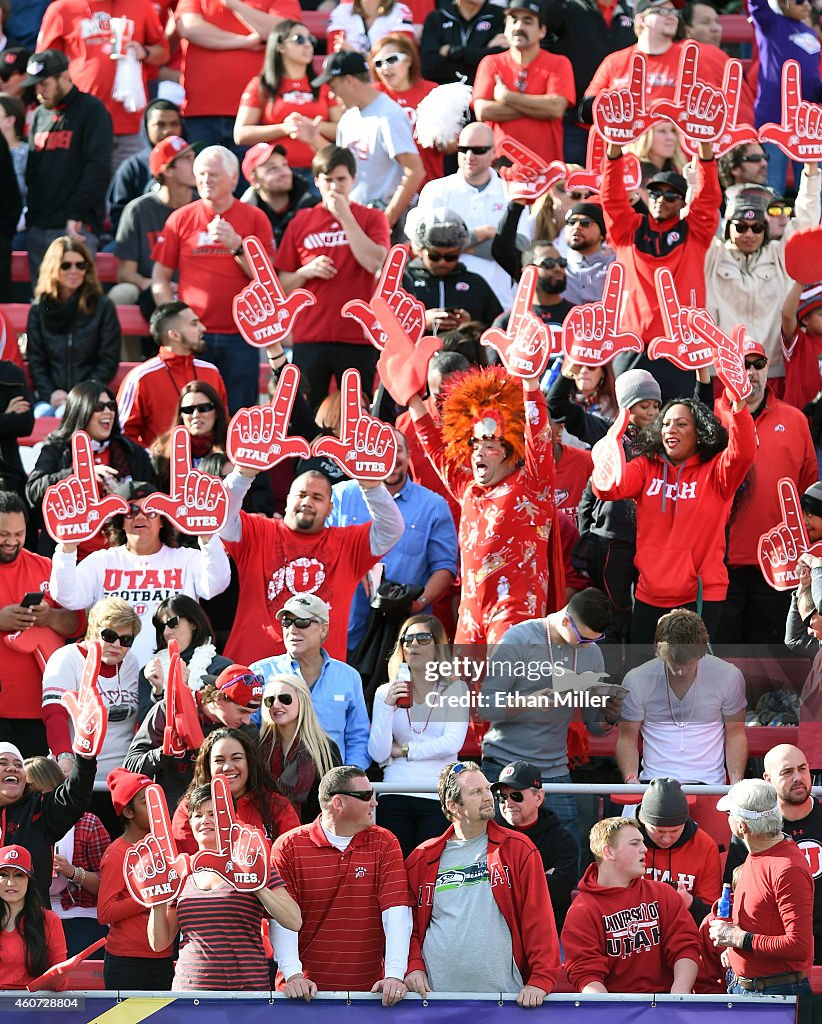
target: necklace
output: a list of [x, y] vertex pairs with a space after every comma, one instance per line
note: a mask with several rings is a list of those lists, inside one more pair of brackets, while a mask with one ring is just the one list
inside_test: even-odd
[[[547, 617], [544, 622], [548, 653], [552, 676], [555, 663], [554, 659], [553, 646], [550, 629], [550, 623]], [[572, 670], [575, 676], [577, 673], [578, 647], [573, 647], [573, 663]], [[559, 662], [560, 666], [563, 663]]]
[[[421, 735], [427, 730], [436, 702], [431, 700], [429, 707], [429, 711], [422, 729], [416, 729], [412, 721], [410, 713], [411, 708], [406, 708], [406, 715], [410, 731], [415, 735]], [[434, 686], [434, 694], [438, 694], [439, 682], [436, 682]]]
[[682, 699], [684, 706], [684, 700], [688, 692], [693, 691], [693, 699], [690, 713], [687, 718], [681, 721], [676, 718], [671, 698], [672, 687], [671, 687], [667, 663], [663, 662], [666, 685], [666, 694], [670, 717], [675, 726], [680, 730], [680, 752], [684, 751], [684, 731], [692, 719], [695, 711], [696, 701], [696, 687], [698, 684], [698, 669], [691, 686]]

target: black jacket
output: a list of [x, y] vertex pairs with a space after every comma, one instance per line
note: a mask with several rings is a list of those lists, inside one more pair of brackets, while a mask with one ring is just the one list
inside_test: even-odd
[[20, 800], [0, 809], [0, 829], [3, 845], [21, 845], [31, 853], [35, 879], [46, 907], [50, 906], [49, 890], [52, 880], [52, 846], [71, 829], [90, 806], [97, 767], [96, 759], [77, 757], [70, 776], [51, 792], [40, 794], [27, 789]]
[[[503, 31], [504, 23], [504, 10], [488, 1], [468, 22], [463, 18], [454, 2], [431, 12], [425, 20], [420, 45], [423, 78], [442, 84], [457, 82], [457, 75], [465, 75], [469, 84], [473, 84], [478, 65], [485, 55], [503, 52], [507, 47], [488, 48], [488, 41]], [[447, 56], [442, 56], [438, 50], [447, 44], [450, 48]]]
[[[12, 362], [0, 359], [0, 489], [13, 491], [22, 497], [24, 493], [26, 478], [19, 451], [18, 438], [30, 435], [34, 429], [33, 398], [26, 383], [23, 371]], [[28, 412], [8, 413], [4, 411], [14, 397], [23, 397], [31, 404]]]
[[29, 155], [26, 169], [28, 226], [46, 229], [63, 229], [69, 219], [79, 220], [98, 236], [102, 230], [105, 217], [105, 194], [111, 171], [113, 136], [110, 115], [100, 100], [73, 87], [60, 106], [53, 110], [40, 106], [35, 111], [29, 135]]
[[420, 300], [427, 309], [440, 309], [461, 308], [468, 311], [472, 319], [480, 322], [487, 327], [501, 314], [502, 308], [495, 294], [485, 279], [476, 273], [467, 270], [462, 263], [457, 263], [449, 273], [441, 277], [431, 274], [425, 267], [421, 259], [417, 258], [407, 265], [402, 285], [416, 299]]
[[294, 173], [292, 188], [290, 192], [288, 205], [282, 211], [277, 212], [266, 203], [257, 191], [250, 187], [245, 192], [241, 198], [242, 202], [256, 207], [262, 210], [270, 221], [275, 242], [279, 246], [286, 228], [298, 211], [315, 206], [319, 203], [319, 198], [310, 192], [307, 183], [299, 174]]
[[571, 900], [571, 893], [579, 878], [578, 849], [573, 836], [561, 823], [557, 815], [543, 804], [539, 809], [536, 821], [529, 828], [515, 829], [499, 814], [495, 817], [498, 824], [528, 837], [537, 848], [545, 871], [556, 923], [557, 931], [561, 931]]
[[7, 143], [4, 138], [0, 144], [0, 193], [3, 197], [3, 201], [0, 205], [0, 235], [9, 240], [14, 236], [22, 207], [22, 200], [11, 154]]
[[28, 360], [35, 396], [42, 401], [47, 401], [54, 390], [61, 388], [68, 392], [76, 383], [93, 379], [109, 385], [119, 368], [122, 334], [115, 306], [107, 296], [101, 295], [91, 315], [78, 314], [69, 331], [59, 333], [49, 330], [47, 323], [48, 314], [42, 300], [35, 300], [30, 307], [27, 324]]

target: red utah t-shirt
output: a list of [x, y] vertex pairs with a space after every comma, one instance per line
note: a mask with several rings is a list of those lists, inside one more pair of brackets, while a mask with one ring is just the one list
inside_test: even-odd
[[[262, 88], [258, 74], [246, 85], [239, 106], [261, 110], [258, 125], [280, 125], [292, 113], [296, 112], [311, 120], [319, 116], [326, 122], [331, 107], [336, 105], [326, 86], [322, 86], [317, 97], [313, 93], [307, 76], [300, 79], [283, 78], [280, 82], [277, 95], [272, 97]], [[273, 141], [285, 149], [290, 168], [310, 168], [315, 154], [311, 146], [304, 142], [284, 136]]]

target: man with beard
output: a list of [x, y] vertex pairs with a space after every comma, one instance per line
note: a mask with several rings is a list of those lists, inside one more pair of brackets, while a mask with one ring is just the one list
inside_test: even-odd
[[[448, 506], [444, 498], [409, 479], [409, 453], [406, 437], [398, 430], [394, 430], [397, 441], [397, 456], [393, 472], [385, 481], [386, 488], [393, 497], [405, 523], [405, 531], [399, 541], [381, 560], [385, 566], [384, 578], [393, 582], [422, 587], [422, 592], [409, 607], [409, 614], [432, 613], [431, 604], [451, 588], [457, 573], [457, 534]], [[366, 522], [370, 519], [362, 492], [354, 480], [334, 485], [330, 525], [342, 527]], [[357, 588], [352, 601], [347, 643], [349, 650], [355, 651], [363, 637], [370, 609], [369, 598], [362, 583]]]
[[[414, 923], [409, 951], [407, 987], [425, 997], [429, 991], [469, 992], [518, 992], [517, 1004], [524, 1007], [538, 1007], [553, 989], [560, 967], [558, 939], [547, 884], [539, 853], [527, 836], [496, 824], [492, 789], [476, 762], [449, 763], [440, 772], [438, 791], [443, 812], [452, 824], [442, 836], [426, 841], [411, 853], [406, 863], [413, 901]], [[465, 946], [465, 936], [471, 936], [470, 948]]]
[[[783, 830], [794, 842], [806, 857], [814, 882], [813, 932], [814, 936], [814, 964], [822, 964], [822, 803], [811, 795], [811, 774], [806, 756], [798, 747], [788, 744], [779, 744], [765, 754], [763, 778], [776, 789], [778, 807], [783, 819]], [[723, 881], [730, 882], [734, 869], [746, 861], [748, 850], [740, 837], [734, 836], [730, 844]]]
[[229, 496], [229, 516], [221, 535], [239, 573], [240, 595], [233, 626], [224, 653], [235, 662], [249, 664], [283, 648], [283, 631], [279, 614], [292, 595], [306, 593], [318, 596], [331, 606], [326, 647], [330, 657], [344, 659], [346, 652], [346, 635], [352, 597], [361, 578], [401, 537], [405, 526], [400, 511], [384, 484], [376, 481], [358, 481], [370, 520], [346, 527], [326, 527], [332, 506], [331, 483], [323, 473], [308, 470], [293, 481], [287, 497], [285, 516], [281, 519], [270, 519], [241, 512], [242, 501], [259, 471], [245, 467], [235, 469], [225, 481]]
[[[539, 270], [532, 312], [556, 334], [561, 333], [564, 320], [574, 304], [565, 297], [567, 282], [566, 271], [567, 261], [551, 243], [546, 240], [535, 240], [522, 254], [521, 260], [523, 268], [533, 264]], [[511, 313], [510, 309], [495, 320], [494, 326], [506, 329]]]
[[[65, 638], [75, 636], [83, 625], [83, 616], [57, 606], [47, 593], [51, 569], [51, 560], [24, 549], [26, 530], [25, 506], [21, 498], [12, 492], [0, 491], [0, 633], [2, 637], [2, 670], [0, 674], [0, 741], [14, 742], [25, 757], [48, 754], [48, 747], [42, 716], [42, 672], [48, 657], [62, 646]], [[21, 603], [28, 594], [43, 595], [36, 603]], [[59, 751], [58, 759], [74, 760], [73, 753]]]
[[599, 204], [591, 202], [580, 202], [572, 206], [565, 216], [565, 238], [568, 248], [567, 258], [565, 299], [572, 304], [582, 304], [601, 300], [608, 268], [615, 259], [615, 253], [605, 245], [606, 233], [603, 211]]

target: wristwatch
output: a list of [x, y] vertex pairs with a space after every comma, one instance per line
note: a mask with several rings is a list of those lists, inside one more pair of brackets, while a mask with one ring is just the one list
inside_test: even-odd
[[231, 252], [232, 257], [238, 257], [244, 255], [242, 240], [240, 246]]

